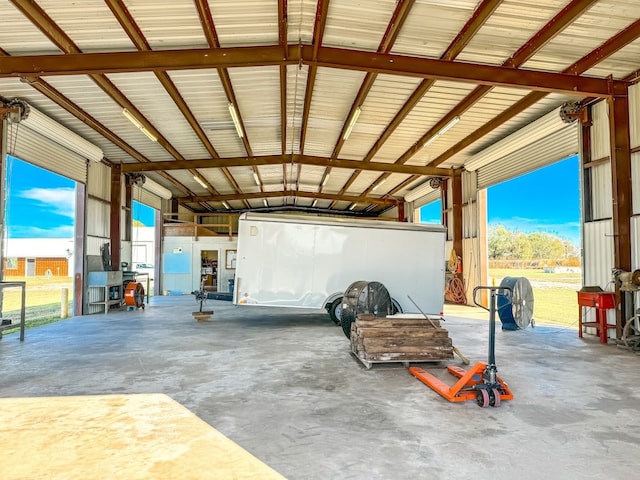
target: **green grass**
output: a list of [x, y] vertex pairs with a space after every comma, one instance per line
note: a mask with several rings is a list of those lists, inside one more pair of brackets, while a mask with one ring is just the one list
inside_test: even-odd
[[537, 324], [548, 324], [577, 327], [578, 311], [577, 292], [581, 287], [581, 273], [546, 273], [541, 269], [489, 269], [489, 276], [498, 286], [504, 276], [525, 277], [531, 282], [534, 295], [534, 318]]
[[[72, 279], [68, 277], [54, 277], [50, 278], [40, 277], [5, 277], [5, 281], [26, 281], [25, 306], [25, 329], [33, 328], [42, 325], [55, 322], [60, 320], [61, 301], [63, 288], [68, 289], [69, 313], [72, 314], [72, 298], [73, 290]], [[6, 335], [19, 332], [21, 297], [21, 288], [8, 288], [3, 291], [2, 312], [2, 317], [11, 320], [16, 327], [4, 330], [1, 335]]]

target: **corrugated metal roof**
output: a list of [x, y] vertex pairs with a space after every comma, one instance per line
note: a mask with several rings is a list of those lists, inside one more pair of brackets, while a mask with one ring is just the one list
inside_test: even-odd
[[[405, 105], [423, 79], [411, 74], [378, 74], [368, 93], [360, 97], [361, 114], [346, 142], [339, 138], [366, 74], [394, 63], [374, 55], [386, 33], [398, 28], [395, 41], [385, 44], [392, 53], [432, 59], [440, 58], [483, 3], [476, 0], [418, 0], [409, 3], [392, 0], [331, 0], [324, 18], [316, 0], [289, 0], [284, 18], [279, 19], [278, 4], [275, 0], [217, 1], [208, 4], [220, 47], [244, 47], [225, 55], [244, 65], [222, 68], [177, 67], [166, 72], [220, 158], [247, 158], [247, 166], [229, 168], [240, 193], [214, 162], [198, 170], [217, 192], [240, 197], [231, 206], [242, 209], [242, 194], [260, 192], [252, 173], [256, 163], [265, 191], [288, 187], [318, 192], [327, 171], [331, 171], [322, 191], [344, 196], [340, 202], [322, 200], [318, 205], [347, 209], [351, 204], [350, 198], [368, 190], [372, 198], [390, 193], [399, 198], [424, 178], [398, 172], [399, 165], [422, 166], [436, 160], [442, 168], [459, 168], [478, 151], [567, 101], [580, 98], [554, 91], [478, 138], [474, 134], [533, 90], [506, 85], [495, 87], [462, 114], [458, 123], [426, 148], [416, 148], [415, 155], [404, 156], [430, 129], [444, 118], [482, 81], [461, 82], [443, 79], [446, 70], [420, 64], [420, 68], [436, 68], [436, 83], [410, 108]], [[127, 102], [131, 102], [176, 150], [175, 154], [150, 140], [121, 114], [122, 106], [86, 75], [45, 71], [39, 91], [16, 78], [0, 78], [0, 95], [6, 98], [20, 97], [102, 149], [108, 162], [136, 163], [138, 155], [149, 161], [209, 159], [210, 153], [154, 73], [134, 62], [130, 71], [106, 74]], [[0, 55], [55, 55], [58, 64], [73, 65], [45, 34], [64, 33], [82, 52], [135, 52], [132, 42], [105, 2], [94, 0], [69, 4], [55, 0], [41, 0], [36, 3], [1, 3]], [[485, 65], [500, 65], [528, 42], [536, 43], [538, 32], [567, 6], [567, 0], [543, 0], [533, 3], [520, 0], [504, 0], [470, 39], [455, 60], [479, 64], [468, 68], [472, 76]], [[557, 73], [591, 52], [640, 18], [640, 4], [635, 0], [599, 0], [538, 50], [522, 68]], [[123, 2], [147, 44], [155, 51], [180, 50], [196, 55], [210, 46], [195, 2], [189, 0], [127, 0]], [[323, 26], [323, 37], [314, 47], [339, 49], [340, 65], [308, 58], [283, 67], [285, 82], [281, 85], [281, 68], [269, 61], [272, 50], [254, 48], [277, 46], [284, 21], [290, 51], [282, 44], [280, 59], [312, 51], [314, 29]], [[585, 71], [589, 76], [622, 78], [639, 69], [640, 40], [635, 40]], [[148, 174], [177, 195], [207, 193], [183, 167], [167, 173], [185, 188], [179, 188], [155, 172]], [[382, 172], [331, 166], [334, 160], [362, 161], [376, 145], [373, 161], [387, 164], [386, 183], [371, 191]], [[234, 97], [244, 124], [250, 152], [236, 132], [227, 104]], [[596, 131], [595, 148], [602, 156], [608, 152], [608, 132]], [[294, 154], [313, 155], [317, 166], [291, 164]], [[283, 155], [283, 165], [260, 165], [260, 156]], [[105, 137], [84, 123], [87, 114], [110, 132]], [[41, 9], [54, 25], [36, 25], [29, 18]], [[310, 105], [304, 145], [300, 145], [305, 99]], [[311, 66], [318, 67], [312, 90], [306, 91]], [[396, 118], [397, 126], [386, 141], [377, 143]], [[394, 17], [397, 8], [409, 6], [405, 21]], [[632, 90], [632, 119], [637, 113], [636, 90]], [[313, 199], [299, 199], [297, 205], [312, 205]], [[632, 126], [632, 143], [636, 147], [640, 142]], [[283, 150], [283, 119], [287, 129]], [[77, 115], [72, 113], [77, 105], [84, 112]], [[413, 182], [399, 189], [410, 176]], [[261, 199], [250, 202], [263, 208]], [[212, 201], [213, 208], [220, 208], [220, 202]], [[337, 158], [330, 158], [339, 145]], [[470, 145], [459, 146], [470, 137]], [[354, 210], [367, 210], [367, 204]]]

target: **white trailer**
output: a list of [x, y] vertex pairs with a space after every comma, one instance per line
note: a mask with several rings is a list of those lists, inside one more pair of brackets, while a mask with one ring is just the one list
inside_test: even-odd
[[338, 324], [343, 293], [355, 281], [380, 282], [386, 287], [398, 310], [405, 313], [419, 313], [408, 296], [427, 314], [440, 314], [443, 308], [445, 269], [445, 228], [440, 225], [426, 225], [377, 220], [357, 220], [325, 217], [243, 213], [239, 221], [234, 303], [240, 305], [254, 305], [319, 309], [326, 308], [334, 321]]

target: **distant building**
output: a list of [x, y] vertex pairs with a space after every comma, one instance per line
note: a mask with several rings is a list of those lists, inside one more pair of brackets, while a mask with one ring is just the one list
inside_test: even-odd
[[4, 273], [5, 277], [69, 276], [72, 271], [74, 248], [74, 240], [61, 238], [9, 238], [6, 243]]

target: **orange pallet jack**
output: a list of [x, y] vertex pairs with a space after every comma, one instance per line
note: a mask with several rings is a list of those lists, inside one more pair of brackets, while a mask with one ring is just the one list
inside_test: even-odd
[[[421, 368], [417, 367], [410, 367], [409, 372], [417, 378], [450, 402], [461, 402], [475, 400], [480, 407], [499, 407], [503, 400], [512, 400], [514, 396], [508, 386], [497, 374], [497, 369], [495, 361], [495, 317], [497, 296], [501, 295], [511, 297], [511, 287], [497, 287], [479, 286], [473, 290], [473, 300], [476, 305], [489, 311], [490, 315], [489, 336], [489, 348], [488, 363], [479, 362], [466, 371], [458, 366], [451, 366], [447, 368], [448, 372], [459, 379], [454, 385], [450, 386]], [[490, 308], [488, 309], [477, 302], [476, 295], [479, 290], [490, 290]]]

